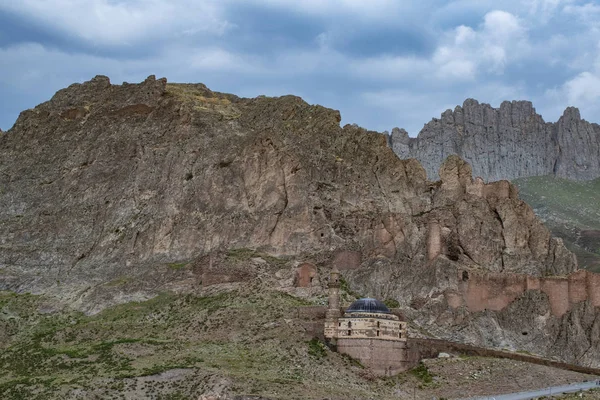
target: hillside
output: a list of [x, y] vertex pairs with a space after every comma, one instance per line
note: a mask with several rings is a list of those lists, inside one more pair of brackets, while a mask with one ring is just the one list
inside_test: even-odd
[[[389, 147], [385, 135], [349, 125], [340, 128], [340, 112], [309, 104], [296, 96], [244, 98], [212, 91], [202, 84], [171, 84], [152, 76], [139, 84], [112, 85], [107, 77], [99, 76], [59, 91], [49, 101], [22, 113], [12, 129], [0, 135], [0, 290], [20, 294], [7, 302], [36, 299], [22, 315], [11, 306], [2, 307], [0, 337], [11, 339], [3, 354], [6, 389], [23, 381], [27, 390], [56, 376], [68, 386], [97, 375], [92, 387], [112, 386], [114, 377], [128, 378], [151, 374], [153, 385], [166, 377], [153, 375], [154, 368], [195, 368], [220, 380], [218, 371], [227, 371], [237, 392], [271, 393], [256, 381], [285, 382], [282, 390], [323, 378], [322, 397], [330, 384], [328, 372], [315, 376], [302, 324], [287, 325], [286, 317], [298, 304], [322, 304], [328, 272], [334, 264], [342, 271], [347, 293], [373, 296], [396, 303], [416, 331], [430, 336], [494, 348], [528, 352], [588, 366], [600, 366], [599, 275], [578, 270], [574, 255], [551, 234], [508, 181], [486, 183], [473, 177], [471, 166], [456, 155], [445, 159], [439, 171], [440, 181], [429, 181], [424, 168], [415, 160], [400, 160]], [[348, 367], [340, 372], [354, 390], [375, 391], [366, 378], [357, 379]], [[37, 371], [18, 363], [29, 355], [49, 369]], [[281, 354], [265, 350], [266, 359], [251, 351], [266, 344], [281, 347]], [[336, 372], [345, 361], [334, 354], [326, 361]], [[255, 357], [262, 377], [250, 373]], [[240, 366], [231, 360], [241, 354], [248, 363]], [[70, 363], [76, 365], [77, 377], [70, 376]], [[272, 330], [261, 343], [260, 330]], [[297, 365], [299, 378], [287, 370]], [[269, 363], [287, 368], [262, 368]]]
[[[593, 376], [510, 360], [464, 356], [426, 360], [418, 368], [391, 378], [376, 379], [356, 361], [332, 351], [321, 342], [304, 333], [302, 320], [296, 317], [295, 308], [316, 301], [291, 296], [271, 289], [259, 280], [245, 285], [235, 285], [201, 295], [178, 295], [165, 293], [146, 302], [134, 302], [109, 308], [92, 317], [68, 310], [48, 312], [46, 297], [0, 293], [0, 326], [9, 330], [10, 336], [0, 341], [0, 397], [5, 400], [90, 399], [123, 398], [135, 400], [150, 399], [186, 400], [191, 399], [251, 400], [268, 399], [395, 399], [399, 398], [429, 399], [433, 397], [454, 399], [469, 395], [488, 395], [590, 380]], [[277, 266], [267, 264], [266, 270]]]
[[562, 238], [569, 249], [575, 253], [578, 259], [579, 266], [593, 271], [600, 272], [600, 179], [584, 182], [575, 182], [550, 176], [545, 177], [533, 177], [517, 179], [513, 182], [519, 189], [520, 197], [528, 203], [549, 228], [555, 236]]
[[416, 138], [410, 138], [406, 131], [395, 128], [390, 137], [390, 145], [400, 158], [416, 158], [422, 163], [430, 179], [438, 179], [437, 172], [443, 160], [451, 154], [458, 155], [471, 164], [474, 174], [488, 181], [505, 179], [510, 180], [523, 177], [551, 175], [572, 180], [590, 180], [600, 177], [600, 125], [582, 120], [578, 108], [568, 107], [556, 123], [545, 122], [529, 101], [504, 101], [498, 109], [469, 98], [453, 110], [446, 110], [442, 115], [426, 124]]

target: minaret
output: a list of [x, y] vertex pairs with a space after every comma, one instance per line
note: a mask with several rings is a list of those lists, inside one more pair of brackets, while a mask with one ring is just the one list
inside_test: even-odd
[[328, 309], [326, 312], [326, 318], [325, 323], [324, 336], [329, 339], [337, 339], [338, 318], [341, 316], [340, 307], [340, 271], [334, 266], [330, 273], [330, 276], [328, 286]]

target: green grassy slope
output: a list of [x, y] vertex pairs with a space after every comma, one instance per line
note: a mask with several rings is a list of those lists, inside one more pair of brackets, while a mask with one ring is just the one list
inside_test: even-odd
[[134, 302], [110, 308], [94, 316], [68, 311], [47, 313], [49, 299], [38, 296], [0, 292], [0, 400], [111, 399], [197, 400], [203, 394], [223, 399], [347, 399], [462, 398], [466, 394], [487, 394], [518, 390], [513, 384], [515, 370], [526, 371], [537, 378], [521, 380], [519, 384], [532, 388], [587, 379], [585, 375], [509, 360], [474, 357], [426, 360], [416, 368], [393, 377], [376, 378], [356, 361], [330, 350], [324, 343], [306, 334], [302, 321], [294, 317], [296, 307], [308, 304], [305, 300], [250, 284], [248, 287], [214, 293], [204, 297], [166, 293], [145, 302]]
[[2, 399], [122, 398], [197, 399], [199, 393], [210, 393], [225, 388], [226, 394], [259, 394], [274, 398], [369, 398], [379, 391], [378, 384], [361, 379], [355, 370], [362, 370], [349, 359], [331, 351], [320, 342], [305, 337], [302, 326], [292, 318], [296, 307], [307, 302], [280, 292], [248, 288], [203, 297], [164, 294], [146, 302], [126, 304], [110, 308], [95, 316], [87, 316], [73, 312], [42, 314], [37, 311], [46, 301], [38, 296], [0, 293], [0, 393]]
[[[317, 289], [308, 294], [304, 289], [297, 291], [299, 298], [277, 290], [277, 272], [292, 267], [287, 259], [268, 256], [246, 248], [229, 251], [220, 265], [220, 271], [235, 267], [260, 269], [255, 277], [240, 283], [227, 283], [199, 288], [199, 294], [179, 294], [167, 292], [143, 302], [132, 302], [110, 307], [95, 315], [87, 315], [68, 309], [58, 309], [59, 305], [49, 297], [0, 291], [0, 400], [96, 399], [161, 400], [197, 399], [203, 394], [235, 400], [237, 396], [260, 396], [271, 399], [381, 399], [446, 397], [446, 392], [451, 389], [463, 393], [465, 383], [456, 381], [456, 369], [442, 370], [432, 375], [424, 374], [423, 367], [389, 378], [376, 378], [357, 361], [333, 351], [309, 333], [313, 321], [300, 319], [298, 306], [323, 304], [325, 292]], [[505, 361], [458, 359], [436, 360], [443, 364], [449, 362], [466, 376], [491, 364]], [[545, 383], [533, 382], [542, 386], [571, 376], [559, 370]], [[490, 383], [480, 382], [480, 388], [472, 387], [473, 393], [491, 393]], [[505, 383], [514, 379], [495, 372], [492, 377], [494, 382]], [[348, 302], [355, 298], [344, 282], [342, 297]], [[172, 268], [186, 268], [174, 263]], [[524, 369], [539, 367], [527, 364]], [[498, 371], [510, 369], [502, 366]]]
[[535, 212], [546, 224], [555, 236], [563, 238], [567, 247], [577, 255], [580, 267], [595, 271], [600, 273], [600, 179], [584, 182], [578, 182], [547, 176], [516, 179], [513, 183], [519, 187], [520, 197], [533, 207]]

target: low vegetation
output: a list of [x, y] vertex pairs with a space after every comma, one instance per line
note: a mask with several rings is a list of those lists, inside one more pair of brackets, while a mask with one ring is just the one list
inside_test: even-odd
[[308, 343], [308, 354], [318, 359], [320, 359], [326, 357], [327, 353], [327, 348], [325, 344], [318, 339], [316, 338], [312, 338]]
[[516, 179], [514, 183], [518, 186], [521, 198], [529, 204], [546, 224], [555, 236], [562, 238], [569, 249], [576, 254], [580, 266], [596, 272], [600, 272], [600, 179], [582, 182], [572, 181], [549, 176]]
[[241, 113], [226, 95], [214, 93], [209, 90], [201, 84], [167, 84], [167, 95], [175, 97], [187, 104], [191, 105], [195, 110], [205, 112], [222, 115], [225, 119], [235, 119], [240, 117]]
[[400, 307], [400, 303], [396, 300], [387, 298], [384, 302], [384, 303], [387, 307], [391, 309]]
[[[273, 290], [241, 289], [205, 297], [164, 293], [148, 301], [127, 303], [106, 309], [97, 315], [89, 316], [73, 311], [42, 314], [37, 311], [48, 299], [38, 296], [0, 293], [0, 398], [4, 400], [17, 399], [53, 399], [76, 398], [78, 393], [85, 398], [158, 398], [198, 399], [196, 394], [218, 390], [224, 385], [230, 393], [261, 394], [275, 398], [297, 398], [299, 388], [306, 387], [305, 397], [346, 396], [351, 392], [330, 382], [337, 380], [356, 385], [357, 378], [345, 358], [328, 350], [324, 343], [315, 338], [307, 342], [302, 326], [291, 318], [296, 307], [309, 304], [306, 300]], [[372, 389], [365, 383], [359, 383], [356, 391], [366, 398]]]
[[430, 372], [426, 365], [422, 363], [418, 363], [420, 364], [416, 367], [410, 370], [410, 373], [414, 376], [424, 385], [428, 385], [432, 383], [433, 381], [433, 377]]
[[350, 301], [364, 297], [359, 293], [351, 289], [348, 282], [341, 276], [340, 277], [340, 286], [342, 299], [347, 302]]

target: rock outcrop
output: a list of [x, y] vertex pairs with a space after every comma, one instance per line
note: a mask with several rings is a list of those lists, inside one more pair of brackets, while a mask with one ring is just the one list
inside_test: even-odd
[[471, 164], [475, 175], [489, 181], [533, 176], [550, 175], [577, 180], [588, 180], [600, 177], [600, 126], [581, 119], [578, 109], [569, 106], [557, 123], [546, 123], [528, 101], [503, 102], [498, 109], [469, 98], [463, 105], [444, 112], [440, 118], [427, 123], [416, 138], [410, 138], [405, 130], [395, 128], [390, 137], [390, 145], [400, 158], [416, 158], [421, 162], [431, 179], [437, 179], [438, 168], [446, 157], [453, 154], [459, 155]]
[[[439, 336], [498, 346], [506, 344], [486, 341], [486, 334], [494, 335], [506, 309], [516, 302], [527, 308], [529, 303], [516, 295], [507, 306], [488, 315], [484, 326], [479, 311], [450, 295], [459, 292], [463, 274], [526, 274], [535, 278], [571, 274], [577, 270], [576, 261], [560, 240], [552, 237], [508, 181], [488, 183], [473, 178], [470, 165], [455, 155], [447, 158], [440, 170], [441, 182], [430, 182], [423, 167], [414, 159], [400, 160], [391, 150], [384, 135], [347, 125], [341, 129], [339, 112], [311, 105], [296, 97], [242, 99], [235, 96], [212, 92], [203, 85], [167, 84], [166, 80], [150, 77], [141, 84], [111, 85], [105, 76], [61, 90], [49, 101], [21, 114], [14, 127], [0, 137], [0, 290], [44, 293], [91, 313], [111, 304], [150, 297], [164, 289], [190, 293], [209, 286], [249, 281], [257, 274], [259, 259], [240, 265], [227, 260], [250, 258], [254, 251], [296, 261], [289, 273], [289, 288], [306, 291], [324, 283], [324, 274], [333, 263], [343, 270], [352, 288], [378, 297], [397, 299], [414, 321]], [[550, 315], [540, 323], [543, 328], [564, 320], [566, 314], [586, 320], [599, 312], [588, 296], [570, 304], [564, 315]], [[569, 328], [580, 320], [560, 324], [583, 349], [591, 330]], [[559, 339], [558, 333], [536, 341], [533, 351], [549, 355], [548, 345]], [[517, 348], [520, 326], [506, 323], [507, 344]], [[461, 326], [461, 332], [479, 331], [479, 335], [457, 333], [454, 326]], [[526, 310], [520, 313], [525, 318], [538, 315]], [[591, 360], [576, 352], [577, 360]], [[597, 355], [597, 347], [586, 352]]]

